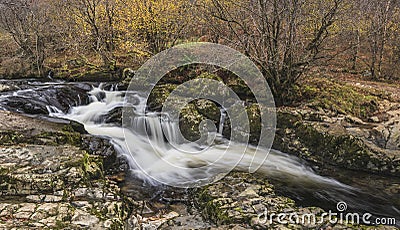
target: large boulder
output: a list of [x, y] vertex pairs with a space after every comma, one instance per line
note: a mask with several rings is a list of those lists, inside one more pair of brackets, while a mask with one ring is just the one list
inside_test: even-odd
[[51, 106], [65, 113], [73, 106], [87, 104], [89, 100], [87, 93], [91, 88], [91, 86], [87, 84], [76, 84], [72, 85], [50, 86], [40, 87], [30, 90], [23, 90], [7, 95], [1, 99], [0, 104], [8, 110], [34, 115], [38, 114], [47, 115]]
[[179, 127], [182, 134], [187, 140], [192, 141], [196, 141], [200, 139], [201, 137], [201, 131], [200, 126], [202, 121], [207, 119], [207, 118], [200, 113], [199, 113], [195, 105], [191, 104], [189, 104], [181, 110], [180, 114]]
[[147, 105], [148, 105], [148, 109], [152, 111], [161, 111], [162, 107], [172, 91], [176, 89], [177, 85], [171, 84], [167, 84], [163, 85], [158, 85], [154, 87], [149, 97]]
[[359, 125], [348, 123], [344, 117], [327, 117], [320, 113], [320, 120], [304, 120], [303, 116], [297, 111], [292, 111], [289, 109], [281, 109], [278, 113], [278, 118], [277, 131], [273, 147], [284, 152], [291, 153], [309, 161], [322, 165], [327, 164], [354, 170], [364, 171], [396, 176], [400, 176], [400, 151], [391, 149], [375, 144], [371, 139], [369, 132], [374, 130], [373, 126]]
[[[231, 138], [231, 131], [232, 127], [231, 120], [235, 120], [240, 123], [236, 124], [235, 123], [236, 129], [241, 129], [245, 132], [250, 131], [250, 135], [248, 141], [253, 144], [257, 144], [260, 138], [261, 128], [261, 116], [259, 107], [259, 103], [253, 103], [245, 106], [245, 111], [238, 111], [231, 114], [232, 117], [227, 117], [224, 124], [223, 135], [227, 138]], [[248, 122], [248, 131], [242, 127], [247, 127]]]

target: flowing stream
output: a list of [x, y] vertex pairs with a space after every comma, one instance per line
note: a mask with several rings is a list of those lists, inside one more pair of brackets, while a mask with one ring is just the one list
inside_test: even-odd
[[[183, 171], [179, 171], [179, 167], [170, 167], [167, 162], [172, 162], [181, 167], [194, 167], [215, 162], [220, 156], [224, 157], [224, 161], [219, 161], [212, 165], [216, 170], [234, 166], [237, 159], [243, 158], [234, 169], [246, 171], [252, 159], [255, 147], [247, 147], [243, 144], [237, 143], [232, 143], [216, 134], [215, 143], [205, 150], [201, 145], [196, 143], [187, 144], [179, 149], [189, 153], [200, 153], [198, 154], [186, 154], [178, 150], [164, 140], [171, 140], [179, 144], [178, 124], [176, 122], [166, 121], [159, 114], [150, 112], [145, 115], [136, 115], [132, 120], [133, 129], [123, 128], [117, 125], [104, 123], [102, 119], [111, 111], [124, 105], [124, 92], [102, 90], [101, 86], [89, 92], [91, 102], [87, 105], [74, 107], [66, 114], [54, 107], [50, 106], [50, 116], [69, 119], [82, 123], [89, 133], [110, 138], [120, 154], [125, 155], [129, 161], [133, 172], [140, 178], [154, 185], [158, 183], [151, 178], [163, 179], [163, 181], [169, 181], [173, 184], [180, 184], [189, 181], [196, 181], [197, 177], [202, 178], [201, 175], [187, 174]], [[300, 183], [304, 183], [336, 187], [351, 192], [352, 188], [335, 180], [317, 175], [311, 168], [306, 166], [299, 158], [274, 150], [272, 150], [259, 172], [271, 177], [283, 177]], [[137, 111], [146, 106], [146, 100], [137, 93]], [[146, 166], [147, 173], [143, 173], [138, 163], [142, 166]], [[198, 173], [208, 173], [200, 169]], [[220, 119], [226, 119], [222, 115]], [[226, 150], [230, 154], [225, 154]]]
[[[188, 154], [178, 150], [173, 146], [179, 143], [179, 132], [177, 123], [164, 118], [161, 114], [150, 112], [146, 114], [136, 114], [132, 120], [132, 129], [124, 128], [117, 124], [105, 122], [105, 118], [111, 111], [124, 106], [124, 91], [106, 90], [101, 85], [91, 89], [88, 93], [89, 103], [83, 106], [79, 100], [67, 110], [61, 109], [59, 105], [50, 104], [46, 105], [50, 117], [73, 120], [83, 124], [90, 134], [109, 138], [117, 151], [128, 159], [132, 173], [136, 177], [154, 186], [161, 185], [157, 180], [167, 181], [171, 184], [184, 184], [190, 181], [202, 180], [208, 176], [214, 175], [220, 170], [231, 168], [236, 165], [235, 170], [247, 171], [253, 156], [254, 147], [246, 147], [242, 144], [236, 143], [231, 143], [220, 135], [223, 126], [219, 125], [212, 139], [208, 140], [212, 144], [206, 148], [200, 144], [192, 143], [179, 147], [185, 152], [196, 153], [200, 152], [202, 154]], [[361, 213], [371, 213], [376, 216], [399, 217], [399, 195], [384, 192], [380, 189], [373, 190], [373, 185], [356, 183], [358, 174], [349, 172], [344, 177], [339, 173], [335, 174], [337, 178], [344, 178], [354, 174], [355, 181], [348, 181], [352, 186], [342, 183], [335, 179], [319, 175], [307, 163], [296, 157], [272, 149], [266, 161], [258, 171], [258, 173], [273, 181], [279, 193], [291, 197], [301, 204], [319, 206], [336, 212], [336, 203], [340, 201], [346, 202], [350, 210]], [[27, 89], [0, 95], [0, 108], [7, 109], [6, 103], [11, 97], [22, 96], [28, 97], [27, 93], [35, 95], [35, 90], [42, 90], [53, 84], [45, 84]], [[214, 162], [213, 168], [208, 171], [200, 170], [190, 174], [180, 168], [190, 167], [194, 168]], [[137, 103], [132, 107], [138, 111], [146, 106], [146, 100], [137, 91], [136, 95]], [[56, 87], [72, 87], [61, 83]], [[225, 120], [225, 114], [221, 112], [221, 122]], [[235, 163], [238, 157], [243, 157], [239, 163]], [[224, 157], [223, 161], [216, 161], [220, 156]], [[173, 168], [168, 162], [174, 162]], [[387, 186], [383, 182], [380, 186]], [[398, 181], [397, 177], [392, 179]], [[170, 144], [167, 140], [172, 140]]]

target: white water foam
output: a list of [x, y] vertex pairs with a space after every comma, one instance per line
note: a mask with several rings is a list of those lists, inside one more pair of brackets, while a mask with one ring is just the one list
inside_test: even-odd
[[[128, 159], [133, 173], [152, 184], [158, 184], [158, 181], [169, 181], [171, 185], [183, 187], [194, 181], [202, 182], [206, 178], [216, 175], [228, 167], [246, 171], [253, 159], [253, 155], [256, 148], [251, 146], [238, 143], [233, 143], [216, 134], [215, 144], [205, 148], [196, 143], [185, 144], [176, 148], [165, 140], [174, 140], [179, 144], [179, 128], [177, 123], [164, 119], [156, 113], [150, 113], [133, 117], [132, 122], [133, 129], [124, 128], [114, 124], [106, 124], [101, 119], [114, 109], [124, 106], [124, 92], [103, 90], [101, 85], [89, 92], [91, 103], [83, 106], [72, 107], [68, 114], [64, 114], [60, 111], [50, 108], [51, 116], [69, 119], [82, 123], [90, 134], [107, 137], [111, 139], [117, 151]], [[335, 180], [318, 175], [309, 167], [305, 166], [303, 162], [298, 158], [272, 149], [266, 160], [258, 172], [270, 177], [283, 178], [300, 183], [340, 187], [344, 189], [352, 188]], [[132, 106], [138, 111], [146, 105], [146, 100], [137, 94], [138, 104]], [[189, 167], [194, 169], [190, 174], [183, 169]], [[235, 166], [238, 158], [242, 158], [239, 164]], [[222, 133], [222, 124], [217, 132]], [[212, 164], [222, 157], [223, 161], [219, 160], [217, 164]], [[212, 165], [212, 167], [203, 168], [207, 165]], [[226, 119], [223, 114], [221, 120]]]

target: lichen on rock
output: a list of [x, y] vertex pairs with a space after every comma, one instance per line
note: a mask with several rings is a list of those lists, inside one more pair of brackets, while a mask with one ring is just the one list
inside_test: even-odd
[[97, 229], [122, 228], [126, 220], [130, 217], [133, 203], [130, 199], [126, 199], [115, 182], [107, 179], [104, 173], [102, 156], [90, 155], [84, 148], [81, 142], [83, 138], [81, 134], [75, 131], [73, 126], [42, 121], [7, 112], [0, 112], [4, 119], [0, 123], [0, 132], [8, 134], [9, 139], [3, 137], [0, 146], [0, 191], [2, 201], [0, 205], [0, 228], [10, 229], [15, 228], [77, 229], [86, 228]]

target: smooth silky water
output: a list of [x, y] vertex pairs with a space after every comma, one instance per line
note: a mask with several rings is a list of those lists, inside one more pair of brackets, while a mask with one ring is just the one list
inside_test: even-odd
[[[171, 166], [168, 162], [173, 162], [175, 166], [196, 168], [214, 162], [220, 157], [224, 157], [223, 161], [217, 161], [213, 166], [216, 171], [225, 167], [232, 167], [238, 158], [243, 157], [234, 170], [246, 171], [252, 159], [255, 148], [238, 143], [232, 143], [221, 137], [223, 125], [219, 125], [218, 133], [214, 133], [215, 137], [213, 145], [204, 149], [202, 145], [196, 143], [186, 144], [180, 147], [183, 152], [176, 149], [165, 140], [175, 140], [179, 144], [178, 126], [176, 122], [169, 121], [156, 113], [150, 113], [135, 116], [132, 121], [133, 129], [125, 129], [119, 126], [103, 123], [102, 118], [114, 109], [123, 106], [124, 98], [124, 92], [102, 90], [101, 88], [94, 88], [90, 93], [92, 102], [88, 105], [73, 107], [69, 114], [51, 113], [52, 116], [60, 117], [74, 120], [83, 124], [89, 133], [110, 138], [118, 152], [126, 157], [129, 161], [132, 173], [136, 177], [154, 186], [160, 185], [152, 177], [177, 183], [204, 177], [204, 172], [214, 176], [215, 172], [199, 171], [189, 175], [175, 167]], [[259, 175], [264, 175], [275, 184], [279, 194], [288, 196], [305, 205], [315, 205], [335, 211], [337, 202], [342, 201], [346, 202], [350, 211], [362, 213], [368, 212], [377, 216], [400, 217], [399, 206], [399, 195], [387, 193], [379, 189], [372, 190], [367, 183], [363, 185], [354, 181], [347, 181], [359, 186], [352, 187], [331, 178], [319, 175], [301, 159], [275, 150], [271, 150], [266, 161], [258, 171]], [[146, 106], [146, 100], [137, 93], [137, 104], [133, 106], [137, 111]], [[338, 177], [343, 179], [349, 174], [355, 178], [359, 178], [357, 172], [342, 171], [344, 173], [334, 173]], [[147, 166], [146, 173], [142, 172], [137, 163]], [[221, 121], [225, 120], [225, 114], [221, 112]], [[400, 182], [396, 177], [391, 179]], [[105, 96], [99, 100], [100, 94]], [[190, 154], [194, 152], [199, 154]], [[224, 154], [227, 150], [228, 154]]]
[[[212, 145], [206, 147], [198, 143], [183, 144], [178, 151], [175, 147], [179, 142], [179, 129], [177, 122], [171, 121], [158, 113], [136, 114], [132, 119], [132, 128], [122, 128], [121, 125], [104, 123], [104, 119], [112, 110], [123, 107], [125, 92], [120, 91], [106, 90], [100, 85], [89, 92], [90, 104], [81, 106], [71, 106], [69, 113], [64, 113], [56, 107], [51, 105], [47, 106], [50, 117], [73, 120], [83, 124], [90, 134], [108, 138], [114, 146], [117, 152], [128, 160], [133, 178], [131, 183], [146, 183], [150, 189], [166, 187], [152, 178], [156, 178], [177, 183], [197, 180], [207, 177], [203, 174], [215, 175], [226, 167], [231, 168], [236, 163], [238, 158], [242, 158], [235, 170], [248, 171], [248, 167], [251, 162], [255, 148], [238, 143], [232, 143], [221, 136], [223, 126], [219, 125], [214, 134], [210, 133]], [[314, 169], [301, 159], [275, 150], [271, 150], [267, 159], [257, 173], [273, 182], [278, 193], [292, 198], [300, 205], [318, 206], [324, 209], [336, 212], [336, 202], [345, 201], [349, 207], [347, 211], [363, 213], [367, 212], [380, 217], [394, 217], [399, 218], [400, 197], [397, 191], [386, 189], [389, 185], [400, 184], [399, 178], [389, 178], [325, 167], [325, 171], [316, 169], [323, 175], [317, 174]], [[29, 97], [29, 93], [34, 95], [36, 87], [42, 89], [50, 84], [42, 83], [32, 88], [5, 94], [0, 94], [0, 110], [2, 106], [2, 99], [16, 95]], [[146, 100], [138, 93], [136, 93], [137, 103], [133, 105], [133, 110], [140, 111], [146, 106]], [[188, 174], [179, 168], [190, 167], [194, 169], [214, 162], [213, 169], [206, 171], [200, 169]], [[221, 112], [221, 121], [225, 120], [225, 114]], [[223, 161], [215, 161], [221, 157], [223, 157]], [[60, 88], [69, 86], [60, 84]], [[165, 140], [171, 140], [175, 143], [169, 143]], [[146, 173], [142, 173], [144, 164]], [[338, 178], [340, 182], [330, 177]]]

